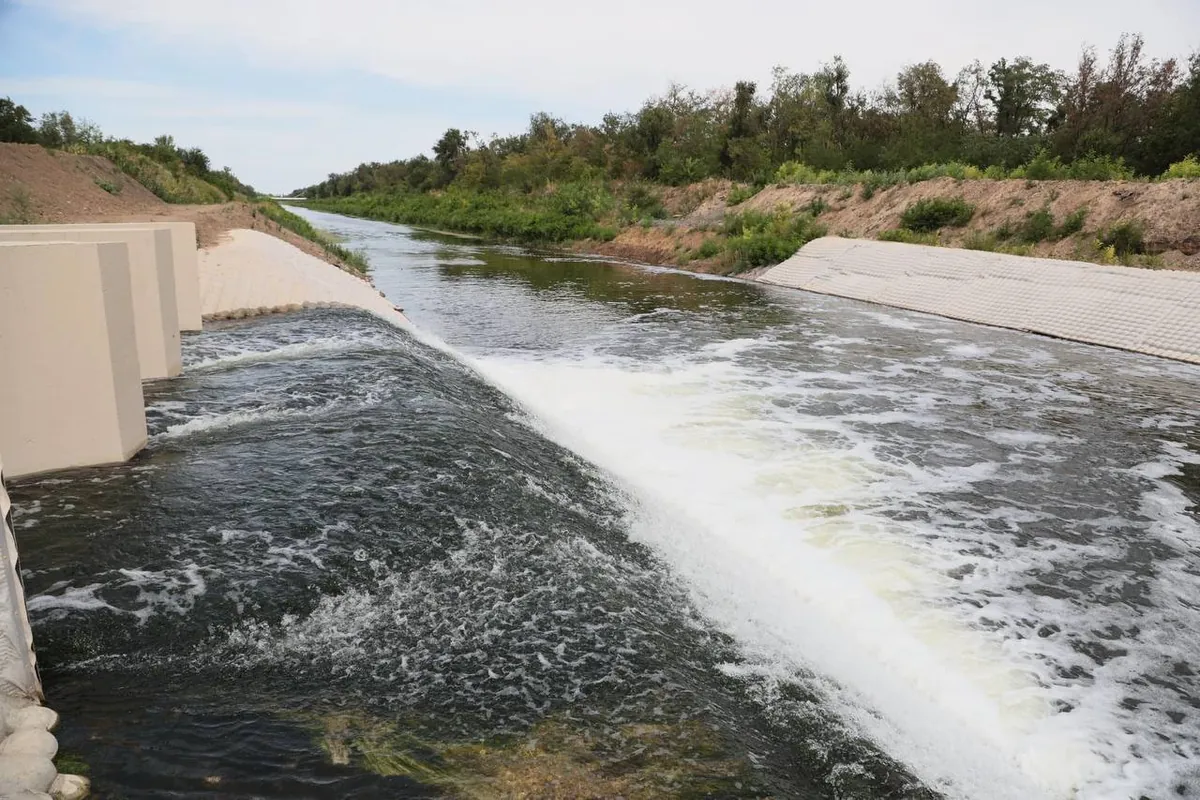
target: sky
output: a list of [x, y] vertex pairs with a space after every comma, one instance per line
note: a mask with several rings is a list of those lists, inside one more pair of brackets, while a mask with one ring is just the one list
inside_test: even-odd
[[743, 78], [767, 87], [773, 65], [809, 73], [839, 54], [847, 61], [855, 87], [877, 89], [908, 64], [935, 59], [951, 79], [966, 63], [1025, 55], [1070, 71], [1085, 44], [1106, 52], [1123, 32], [1142, 33], [1151, 57], [1186, 57], [1200, 48], [1200, 0], [1143, 0], [1135, 5], [1114, 0], [763, 0], [610, 0], [601, 4], [565, 0], [162, 0], [0, 0], [0, 92], [37, 114], [62, 108], [96, 123], [109, 135], [146, 141], [170, 132], [181, 146], [201, 146], [217, 168], [227, 166], [261, 191], [285, 193], [366, 161], [388, 161], [424, 153], [449, 126], [490, 135], [523, 131], [532, 112], [547, 111], [572, 122], [597, 122], [608, 111], [631, 111], [675, 81], [699, 89], [726, 87]]

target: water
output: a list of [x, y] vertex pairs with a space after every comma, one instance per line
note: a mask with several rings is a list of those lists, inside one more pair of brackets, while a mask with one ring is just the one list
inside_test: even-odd
[[415, 336], [356, 313], [324, 311], [213, 326], [185, 342], [186, 377], [150, 388], [151, 447], [126, 467], [80, 471], [12, 487], [26, 582], [50, 702], [64, 714], [63, 748], [87, 760], [102, 796], [487, 797], [539, 786], [540, 796], [1112, 798], [1197, 794], [1200, 523], [1200, 368], [845, 301], [663, 271], [553, 257], [307, 211], [305, 215], [368, 250], [377, 283], [416, 323]]

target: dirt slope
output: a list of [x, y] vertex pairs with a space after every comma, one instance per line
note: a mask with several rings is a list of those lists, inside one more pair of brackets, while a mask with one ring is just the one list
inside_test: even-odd
[[218, 205], [168, 205], [139, 183], [118, 170], [110, 161], [101, 157], [74, 155], [31, 145], [0, 143], [0, 222], [31, 223], [181, 221], [196, 223], [198, 246], [204, 248], [215, 245], [228, 230], [240, 228], [257, 230], [276, 236], [319, 258], [332, 260], [320, 246], [278, 226], [245, 203], [235, 202]]
[[96, 214], [117, 214], [142, 212], [167, 205], [146, 188], [122, 173], [108, 159], [92, 156], [80, 156], [46, 149], [36, 145], [0, 144], [0, 217], [16, 222], [58, 222], [87, 221], [88, 216]]
[[876, 239], [880, 232], [900, 227], [901, 214], [911, 203], [926, 197], [962, 197], [977, 207], [975, 216], [966, 228], [942, 230], [940, 243], [959, 247], [969, 235], [993, 232], [1006, 222], [1019, 227], [1029, 212], [1048, 207], [1058, 223], [1081, 208], [1087, 211], [1083, 232], [1058, 242], [1043, 242], [1030, 248], [1030, 255], [1065, 258], [1086, 258], [1099, 231], [1128, 220], [1140, 220], [1144, 226], [1146, 251], [1157, 256], [1166, 268], [1200, 270], [1200, 181], [1137, 182], [985, 180], [963, 181], [946, 178], [883, 189], [864, 200], [860, 187], [824, 186], [769, 186], [736, 207], [726, 205], [731, 186], [728, 182], [714, 181], [664, 192], [663, 201], [673, 218], [648, 227], [635, 226], [622, 231], [613, 242], [585, 244], [580, 248], [658, 264], [681, 265], [691, 270], [718, 272], [724, 268], [717, 258], [704, 261], [687, 260], [699, 241], [717, 234], [727, 211], [755, 210], [768, 213], [782, 207], [798, 213], [807, 210], [816, 199], [828, 207], [819, 217], [831, 235]]

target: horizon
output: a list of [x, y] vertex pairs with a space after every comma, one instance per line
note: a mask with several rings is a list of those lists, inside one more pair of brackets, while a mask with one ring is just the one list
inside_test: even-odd
[[[194, 4], [132, 0], [118, 9], [103, 0], [0, 0], [0, 91], [37, 115], [63, 109], [95, 123], [109, 136], [145, 141], [170, 133], [181, 145], [202, 147], [217, 169], [227, 166], [260, 191], [280, 196], [366, 162], [387, 162], [426, 153], [448, 127], [506, 136], [526, 129], [530, 115], [545, 111], [572, 123], [597, 124], [606, 112], [628, 113], [676, 83], [703, 92], [731, 87], [738, 80], [753, 80], [766, 89], [774, 65], [809, 74], [840, 54], [848, 65], [854, 90], [875, 91], [907, 65], [933, 60], [950, 80], [968, 63], [1026, 56], [1070, 73], [1086, 45], [1104, 56], [1123, 33], [1142, 34], [1149, 58], [1187, 58], [1198, 50], [1200, 8], [1185, 0], [1157, 0], [1130, 26], [1117, 4], [1066, 0], [1048, 11], [1032, 0], [1016, 0], [1003, 8], [967, 12], [948, 0], [920, 0], [916, 9], [863, 0], [833, 11], [814, 4], [788, 6], [778, 0], [754, 0], [738, 10], [750, 33], [729, 35], [730, 22], [715, 3], [662, 2], [648, 9], [620, 0], [603, 14], [575, 15], [543, 0], [528, 1], [520, 11], [492, 8], [478, 0], [447, 10], [426, 7], [404, 11], [366, 0], [341, 3], [335, 16], [312, 1], [301, 5], [262, 0], [253, 19], [233, 0], [217, 0], [197, 18]], [[855, 30], [822, 17], [849, 17], [873, 19], [871, 30]], [[789, 38], [821, 40], [801, 54]], [[806, 35], [805, 20], [818, 20], [820, 35]]]

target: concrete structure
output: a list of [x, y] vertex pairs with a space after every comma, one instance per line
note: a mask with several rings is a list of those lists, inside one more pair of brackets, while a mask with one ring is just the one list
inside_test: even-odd
[[0, 243], [0, 451], [4, 456], [9, 477], [60, 469], [125, 461], [145, 445], [147, 432], [137, 350], [129, 262], [129, 247], [122, 243], [20, 243]]
[[342, 306], [360, 308], [398, 325], [408, 326], [408, 320], [366, 281], [304, 252], [283, 240], [255, 231], [241, 229], [231, 231], [228, 239], [215, 247], [200, 253], [199, 264], [202, 309], [205, 318], [235, 318], [314, 307]]
[[33, 228], [18, 226], [0, 229], [0, 242], [31, 241], [124, 242], [129, 248], [129, 273], [132, 287], [134, 308], [133, 314], [137, 335], [137, 355], [143, 380], [178, 376], [181, 370], [180, 332], [177, 313], [171, 234], [167, 229], [130, 228], [102, 226]]
[[1200, 273], [1101, 266], [1088, 263], [1014, 256], [987, 252], [828, 237], [812, 241], [791, 258], [757, 278], [766, 283], [856, 299], [978, 323], [1026, 331], [1196, 363], [1200, 363]]
[[47, 793], [54, 798], [81, 798], [87, 795], [90, 785], [86, 778], [70, 775], [58, 775], [52, 761], [58, 750], [57, 740], [50, 732], [57, 724], [58, 714], [41, 706], [42, 688], [37, 674], [32, 635], [28, 620], [17, 558], [17, 549], [10, 522], [10, 501], [4, 485], [4, 466], [0, 460], [0, 786], [0, 797], [21, 796], [26, 792]]
[[[142, 229], [164, 229], [170, 232], [176, 297], [177, 314], [180, 331], [201, 331], [201, 317], [197, 263], [197, 241], [195, 224], [191, 222], [134, 222], [103, 224], [105, 228]], [[68, 230], [101, 227], [99, 222], [61, 225], [0, 225], [0, 231], [16, 229], [27, 230]]]

